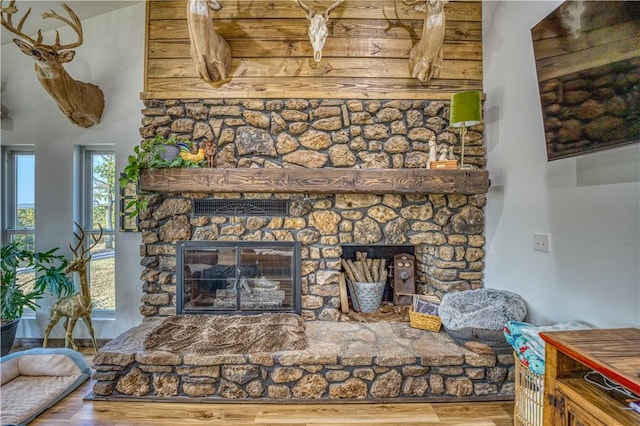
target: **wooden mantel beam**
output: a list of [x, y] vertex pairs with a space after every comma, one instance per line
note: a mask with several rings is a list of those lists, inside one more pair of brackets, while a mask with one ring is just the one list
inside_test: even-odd
[[437, 194], [479, 194], [488, 192], [489, 184], [488, 171], [484, 170], [379, 169], [356, 169], [334, 168], [313, 169], [307, 168], [229, 168], [225, 169], [207, 168], [168, 168], [142, 171], [139, 188], [146, 191], [163, 192], [245, 193], [353, 193], [398, 194], [432, 193]]

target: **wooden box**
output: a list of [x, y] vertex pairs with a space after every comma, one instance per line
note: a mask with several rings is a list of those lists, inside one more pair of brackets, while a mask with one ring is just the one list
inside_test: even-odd
[[441, 161], [435, 161], [430, 163], [430, 169], [457, 169], [457, 161], [455, 160], [443, 160]]

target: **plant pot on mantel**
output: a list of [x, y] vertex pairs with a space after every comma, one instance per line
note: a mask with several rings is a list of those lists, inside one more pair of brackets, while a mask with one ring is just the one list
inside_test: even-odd
[[16, 319], [11, 321], [3, 322], [0, 327], [1, 332], [1, 336], [0, 347], [1, 351], [0, 356], [4, 356], [8, 354], [12, 347], [14, 342], [18, 324], [20, 319]]
[[159, 145], [158, 152], [159, 156], [166, 161], [171, 161], [176, 158], [177, 158], [180, 152], [180, 148], [175, 145], [163, 144]]

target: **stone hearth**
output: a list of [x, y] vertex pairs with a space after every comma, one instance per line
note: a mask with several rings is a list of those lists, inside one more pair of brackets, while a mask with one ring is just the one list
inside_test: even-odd
[[292, 401], [307, 402], [333, 400], [383, 401], [387, 400], [444, 401], [513, 399], [514, 390], [513, 356], [509, 354], [480, 355], [461, 347], [444, 332], [437, 333], [411, 328], [408, 323], [398, 322], [355, 323], [343, 322], [309, 321], [305, 322], [309, 348], [302, 351], [209, 356], [183, 354], [143, 350], [142, 343], [146, 335], [161, 321], [155, 317], [123, 334], [103, 347], [94, 358], [95, 378], [92, 399], [132, 399], [178, 401], [221, 402], [249, 400], [263, 402]]

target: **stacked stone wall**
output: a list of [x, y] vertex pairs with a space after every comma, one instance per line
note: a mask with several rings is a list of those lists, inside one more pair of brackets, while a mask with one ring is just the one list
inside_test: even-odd
[[[206, 139], [212, 139], [217, 147], [216, 166], [223, 168], [246, 167], [297, 167], [320, 168], [324, 167], [353, 168], [424, 168], [428, 159], [429, 142], [433, 136], [437, 139], [438, 151], [447, 152], [451, 146], [456, 157], [460, 157], [460, 136], [448, 128], [449, 103], [437, 101], [317, 100], [269, 100], [253, 99], [249, 100], [146, 100], [140, 132], [143, 138], [152, 138], [157, 134], [190, 140], [200, 144]], [[465, 163], [483, 167], [486, 163], [484, 147], [482, 141], [482, 124], [470, 128], [465, 140]]]
[[212, 356], [171, 354], [164, 352], [144, 354], [123, 356], [109, 360], [120, 364], [98, 364], [92, 379], [96, 380], [92, 391], [99, 396], [122, 396], [163, 398], [188, 397], [223, 399], [312, 400], [326, 399], [339, 400], [380, 400], [397, 398], [422, 400], [470, 398], [487, 397], [513, 398], [513, 358], [512, 354], [494, 355], [479, 355], [471, 353], [439, 359], [408, 357], [363, 356], [339, 360], [335, 357], [303, 357], [295, 355], [283, 356], [276, 360], [271, 354]]
[[[141, 214], [144, 295], [140, 312], [147, 317], [175, 315], [175, 286], [176, 240], [209, 240], [298, 241], [302, 244], [302, 315], [307, 320], [340, 320], [338, 278], [343, 245], [415, 245], [418, 292], [441, 295], [450, 291], [482, 287], [484, 260], [484, 215], [485, 195], [442, 194], [384, 195], [360, 194], [243, 194], [164, 193], [147, 195], [149, 209]], [[428, 141], [435, 136], [442, 151], [459, 152], [458, 136], [448, 129], [448, 104], [440, 101], [286, 100], [146, 100], [141, 135], [147, 139], [161, 133], [200, 142], [209, 137], [217, 146], [216, 167], [297, 167], [400, 168], [425, 167], [428, 156]], [[290, 199], [289, 214], [285, 217], [263, 217], [191, 216], [192, 200], [198, 198]], [[465, 161], [482, 168], [485, 161], [480, 125], [468, 133]]]

